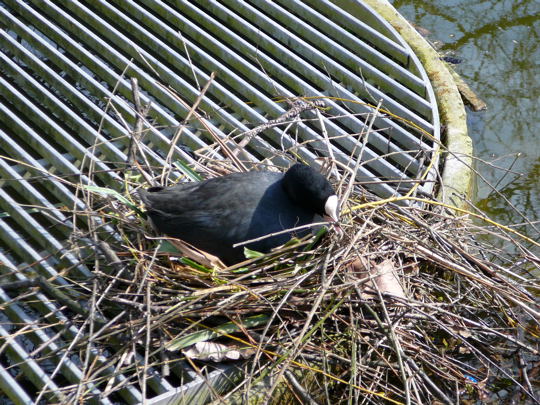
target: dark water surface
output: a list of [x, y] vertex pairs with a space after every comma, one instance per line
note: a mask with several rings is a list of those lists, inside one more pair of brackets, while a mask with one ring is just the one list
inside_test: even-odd
[[[482, 1], [460, 0], [397, 0], [392, 3], [409, 21], [430, 31], [429, 40], [442, 42], [441, 51], [461, 60], [454, 68], [488, 105], [487, 112], [469, 112], [469, 133], [473, 140], [478, 171], [485, 179], [478, 178], [478, 188], [474, 199], [478, 206], [499, 222], [506, 224], [517, 224], [525, 222], [524, 217], [535, 223], [519, 229], [535, 240], [540, 240], [540, 125], [539, 121], [540, 75], [540, 0], [486, 0]], [[509, 168], [515, 173], [507, 173], [491, 165]], [[497, 193], [489, 184], [496, 187]]]

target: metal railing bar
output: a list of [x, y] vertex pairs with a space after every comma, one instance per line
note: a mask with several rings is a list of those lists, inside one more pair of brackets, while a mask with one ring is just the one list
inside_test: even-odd
[[[103, 177], [103, 173], [107, 173], [107, 180], [111, 177], [121, 180], [118, 176], [114, 174], [113, 169], [108, 166], [87, 148], [79, 143], [74, 139], [66, 131], [39, 108], [30, 100], [15, 88], [0, 75], [0, 95], [2, 95], [12, 103], [19, 109], [24, 109], [27, 114], [28, 122], [33, 121], [34, 126], [40, 128], [43, 132], [62, 145], [71, 154], [81, 160], [85, 158], [93, 164], [94, 164], [98, 173], [98, 177]], [[5, 124], [10, 125], [9, 120]], [[3, 59], [1, 52], [0, 59]]]
[[47, 390], [46, 398], [54, 399], [59, 402], [65, 402], [67, 399], [60, 388], [43, 370], [36, 361], [29, 357], [25, 349], [24, 349], [0, 323], [0, 335], [3, 339], [4, 343], [3, 345], [12, 361], [24, 372], [25, 377], [27, 377], [37, 389], [43, 389]]
[[[431, 114], [431, 106], [426, 101], [397, 82], [384, 75], [372, 66], [343, 48], [339, 43], [335, 43], [308, 24], [284, 11], [273, 3], [266, 3], [263, 7], [261, 1], [254, 1], [259, 8], [243, 3], [235, 3], [234, 11], [257, 26], [261, 30], [272, 33], [272, 37], [290, 50], [304, 58], [311, 61], [312, 65], [318, 67], [344, 86], [354, 87], [365, 100], [371, 97], [384, 100], [385, 108], [428, 129], [429, 125], [425, 117], [430, 120]], [[358, 66], [358, 70], [362, 72], [366, 80], [356, 72], [344, 66], [344, 62]], [[383, 85], [385, 91], [392, 90], [388, 93], [382, 91], [371, 83]], [[223, 0], [232, 8], [231, 0]], [[404, 106], [407, 104], [414, 107], [416, 111]]]
[[[407, 69], [382, 53], [376, 48], [376, 44], [372, 46], [363, 41], [361, 37], [350, 32], [340, 25], [341, 22], [340, 17], [343, 13], [341, 9], [335, 21], [315, 9], [312, 4], [307, 4], [300, 1], [276, 0], [283, 7], [293, 11], [299, 17], [317, 27], [319, 31], [324, 33], [334, 41], [339, 43], [355, 55], [359, 55], [382, 72], [413, 91], [421, 97], [425, 96], [426, 83], [420, 78], [412, 73]], [[383, 37], [382, 40], [387, 41], [388, 39]], [[377, 33], [374, 35], [382, 35]]]
[[[375, 162], [372, 164], [381, 166], [378, 171], [386, 171], [388, 175], [395, 176], [396, 172], [394, 167], [384, 162]], [[213, 61], [211, 57], [207, 56], [205, 60], [204, 65], [212, 65], [218, 70], [222, 71], [226, 71], [228, 68], [222, 65], [217, 66], [217, 62]], [[320, 135], [313, 132], [310, 133], [311, 137], [307, 139], [321, 139]], [[371, 154], [372, 158], [376, 161], [375, 156], [372, 152], [368, 151], [367, 154]], [[347, 142], [344, 138], [337, 141], [342, 143]], [[197, 49], [199, 54], [205, 53], [201, 50]], [[284, 141], [287, 139], [283, 136], [280, 141]], [[333, 132], [342, 135], [342, 131], [336, 132]], [[385, 146], [388, 146], [388, 140], [386, 140]], [[228, 81], [230, 82], [235, 82], [234, 77], [233, 80]], [[407, 160], [407, 164], [410, 164], [410, 160]], [[331, 127], [335, 128], [332, 123], [330, 125]], [[169, 14], [174, 13], [173, 9]], [[171, 52], [175, 52], [172, 49]], [[384, 167], [386, 164], [386, 170]], [[144, 41], [147, 42], [152, 42], [150, 41]], [[143, 11], [141, 9], [141, 14]], [[390, 168], [390, 171], [387, 170]]]
[[32, 404], [33, 402], [29, 395], [25, 391], [4, 367], [0, 363], [0, 390], [4, 392], [15, 404]]
[[[325, 15], [330, 15], [334, 16], [344, 28], [354, 33], [359, 32], [363, 38], [373, 44], [377, 44], [377, 48], [381, 51], [395, 59], [414, 74], [418, 74], [418, 66], [410, 63], [410, 52], [406, 46], [400, 41], [399, 37], [395, 35], [395, 31], [384, 21], [372, 18], [373, 13], [370, 8], [361, 2], [356, 0], [349, 1], [345, 0], [319, 0], [311, 5]], [[365, 24], [369, 20], [372, 24]]]
[[[38, 320], [30, 318], [27, 313], [17, 304], [12, 303], [4, 307], [5, 313], [13, 320], [26, 325], [27, 331], [24, 336], [31, 340], [37, 346], [45, 345], [43, 353], [48, 354], [54, 351], [54, 356], [48, 358], [57, 365], [60, 364], [60, 369], [62, 376], [66, 377], [68, 381], [74, 384], [80, 383], [85, 378], [81, 370], [70, 358], [56, 341], [52, 341], [45, 331], [42, 321], [37, 325]], [[92, 396], [98, 396], [102, 392], [91, 382], [86, 385]], [[0, 287], [0, 302], [8, 303], [11, 299]], [[113, 404], [107, 398], [101, 398], [100, 403], [104, 405]], [[90, 403], [97, 403], [96, 398], [88, 398]], [[64, 341], [63, 345], [64, 349], [66, 345]]]
[[[87, 49], [73, 36], [60, 29], [49, 20], [25, 3], [18, 3], [17, 11], [26, 19], [31, 20], [33, 25], [39, 28], [49, 39], [62, 44], [62, 48], [74, 56], [76, 60], [92, 67], [93, 76], [89, 75], [86, 71], [61, 54], [57, 58], [54, 52], [47, 54], [49, 58], [53, 59], [58, 66], [73, 75], [77, 75], [81, 84], [85, 84], [93, 95], [100, 94], [103, 99], [113, 99], [120, 111], [126, 114], [125, 118], [129, 121], [133, 119], [134, 115], [132, 109], [125, 100], [132, 97], [131, 85], [127, 79], [114, 71], [98, 57]], [[156, 126], [177, 127], [181, 124], [143, 91], [140, 94], [143, 104], [153, 103], [149, 115], [164, 122]], [[148, 128], [152, 134], [152, 143], [160, 149], [166, 151], [170, 146], [170, 140], [161, 132], [153, 128]], [[199, 138], [191, 133], [188, 126], [184, 131], [185, 136], [189, 137], [190, 147], [194, 149], [205, 146]], [[157, 88], [164, 98], [169, 98], [169, 103], [163, 103], [169, 106], [177, 107], [177, 101], [173, 99], [171, 95], [160, 88]], [[187, 162], [193, 163], [191, 156], [176, 146], [175, 153]], [[145, 83], [152, 81], [147, 74], [132, 64], [131, 69], [136, 71], [139, 78], [146, 77]], [[116, 87], [119, 94], [113, 94], [96, 79], [100, 77], [112, 87]], [[32, 42], [34, 46], [40, 47], [40, 42]], [[130, 65], [130, 61], [125, 59], [126, 66]], [[114, 49], [110, 49], [110, 54], [114, 54]], [[121, 60], [124, 56], [117, 55]], [[117, 95], [122, 94], [125, 99]]]
[[[231, 60], [229, 64], [235, 64], [234, 60], [241, 57], [235, 56], [238, 51], [245, 55], [256, 55], [260, 63], [265, 62], [263, 71], [273, 73], [273, 77], [278, 78], [282, 81], [286, 78], [289, 86], [293, 86], [293, 92], [277, 82], [270, 79], [264, 72], [263, 76], [260, 68], [249, 68], [261, 76], [252, 77], [251, 81], [259, 84], [266, 83], [270, 90], [274, 89], [284, 96], [294, 96], [301, 94], [312, 96], [321, 96], [320, 89], [311, 87], [311, 85], [305, 82], [302, 77], [295, 76], [279, 62], [251, 44], [242, 37], [234, 33], [224, 25], [190, 4], [185, 4], [184, 14], [180, 15], [170, 8], [162, 18], [170, 19], [174, 16], [182, 25], [185, 31], [188, 27], [200, 37], [199, 42], [204, 41], [206, 45], [214, 44], [214, 52], [218, 52], [219, 58], [223, 60]], [[377, 118], [375, 125], [380, 128], [392, 128], [398, 132], [405, 143], [419, 144], [418, 137], [414, 137], [409, 133], [401, 128], [394, 121], [382, 118]], [[334, 84], [335, 89], [342, 97], [354, 100], [359, 100], [356, 96], [338, 85]], [[236, 16], [218, 4], [214, 4], [216, 12], [221, 12], [220, 18], [232, 19]], [[328, 99], [327, 104], [336, 109], [337, 113], [346, 117], [349, 113], [338, 104]], [[354, 105], [355, 112], [363, 114], [372, 112], [371, 108], [360, 105]], [[207, 57], [199, 62], [204, 66], [216, 64], [215, 58]], [[259, 34], [254, 27], [246, 36], [264, 36], [263, 32]], [[198, 25], [186, 19], [185, 14], [200, 21]], [[235, 50], [220, 42], [215, 38], [220, 38], [228, 44], [235, 44]], [[296, 58], [298, 63], [306, 65], [305, 69], [312, 70], [310, 66], [303, 60]], [[240, 64], [246, 68], [252, 64], [245, 58]], [[245, 29], [246, 21], [239, 21], [238, 25]], [[362, 121], [354, 120], [355, 125], [364, 125]], [[374, 142], [378, 141], [377, 134], [374, 134]], [[219, 69], [225, 71], [226, 67], [220, 65]], [[212, 32], [215, 37], [211, 37], [207, 32]], [[192, 57], [197, 57], [199, 53], [195, 53]], [[386, 145], [388, 140], [381, 141]], [[175, 38], [167, 38], [172, 42]], [[267, 41], [272, 42], [271, 38]], [[327, 81], [326, 77], [322, 79]]]

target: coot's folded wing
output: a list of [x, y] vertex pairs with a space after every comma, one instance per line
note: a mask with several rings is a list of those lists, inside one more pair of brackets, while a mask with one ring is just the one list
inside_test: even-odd
[[164, 188], [155, 187], [148, 190], [139, 190], [139, 196], [144, 203], [148, 212], [154, 212], [166, 216], [184, 215], [190, 212], [195, 212], [219, 210], [228, 210], [233, 214], [249, 207], [255, 207], [269, 185], [281, 179], [282, 175], [278, 173], [264, 172], [248, 172], [246, 173], [235, 173], [225, 176], [211, 179], [200, 182], [181, 183], [172, 187]]

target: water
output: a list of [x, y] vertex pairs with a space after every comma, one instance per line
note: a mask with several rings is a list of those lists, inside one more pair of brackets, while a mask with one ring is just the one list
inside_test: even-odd
[[[434, 0], [430, 1], [408, 0], [397, 0], [392, 3], [409, 21], [430, 31], [429, 39], [443, 42], [441, 50], [464, 61], [454, 68], [488, 105], [488, 110], [481, 112], [469, 112], [469, 133], [473, 140], [478, 171], [485, 181], [478, 177], [478, 189], [474, 199], [477, 205], [489, 214], [494, 220], [506, 224], [519, 224], [525, 222], [525, 218], [536, 223], [518, 228], [534, 240], [540, 240], [540, 121], [538, 117], [540, 93], [540, 0], [487, 0], [481, 1], [459, 0]], [[510, 168], [516, 173], [508, 173], [491, 165]], [[490, 185], [497, 187], [495, 192]]]

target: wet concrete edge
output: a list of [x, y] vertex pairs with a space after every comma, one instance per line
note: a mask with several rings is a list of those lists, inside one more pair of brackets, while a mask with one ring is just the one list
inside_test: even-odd
[[466, 200], [471, 197], [474, 185], [473, 166], [473, 150], [472, 141], [468, 134], [466, 115], [466, 110], [456, 84], [451, 74], [437, 52], [387, 0], [364, 0], [362, 1], [376, 11], [392, 25], [408, 44], [415, 53], [423, 65], [430, 80], [437, 100], [441, 123], [445, 129], [441, 131], [445, 147], [442, 154], [442, 185], [437, 196], [442, 202], [460, 207], [466, 206]]

